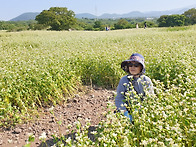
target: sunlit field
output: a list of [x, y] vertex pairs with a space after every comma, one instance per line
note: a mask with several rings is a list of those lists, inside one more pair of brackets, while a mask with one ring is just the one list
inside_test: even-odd
[[[58, 136], [62, 140], [55, 145], [59, 146], [63, 143], [68, 146], [117, 146], [121, 147], [130, 146], [196, 146], [196, 41], [196, 25], [189, 27], [163, 28], [132, 29], [126, 30], [94, 32], [82, 31], [37, 31], [15, 32], [0, 32], [0, 126], [10, 126], [31, 118], [31, 113], [35, 114], [37, 109], [43, 107], [50, 107], [53, 105], [66, 102], [67, 98], [78, 92], [78, 89], [85, 85], [95, 85], [108, 88], [116, 89], [120, 78], [126, 74], [120, 67], [121, 62], [129, 57], [133, 53], [137, 52], [145, 56], [146, 73], [152, 80], [155, 87], [155, 96], [146, 98], [143, 103], [140, 111], [134, 112], [135, 124], [130, 124], [126, 118], [120, 114], [114, 114], [112, 108], [110, 112], [106, 114], [107, 120], [100, 123], [94, 133], [96, 137], [96, 141], [90, 140], [84, 128], [80, 128], [80, 122], [76, 122], [78, 130], [75, 140]], [[110, 107], [114, 107], [111, 103]]]

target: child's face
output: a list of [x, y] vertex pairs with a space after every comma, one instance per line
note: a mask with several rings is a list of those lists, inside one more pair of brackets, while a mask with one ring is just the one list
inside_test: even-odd
[[132, 75], [134, 76], [135, 74], [136, 77], [140, 75], [137, 75], [140, 73], [142, 69], [142, 65], [140, 63], [136, 62], [135, 62], [131, 61], [133, 62], [128, 63], [129, 71], [131, 74]]

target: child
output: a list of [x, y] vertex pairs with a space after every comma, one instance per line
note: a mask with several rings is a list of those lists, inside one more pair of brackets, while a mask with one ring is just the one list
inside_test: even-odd
[[[122, 110], [124, 111], [124, 115], [128, 117], [132, 123], [133, 118], [132, 117], [129, 113], [130, 113], [128, 107], [131, 107], [129, 102], [126, 100], [125, 95], [127, 91], [135, 91], [135, 93], [134, 92], [132, 93], [131, 98], [134, 98], [134, 95], [136, 94], [140, 96], [141, 97], [141, 101], [143, 101], [145, 95], [146, 95], [145, 91], [147, 90], [148, 92], [152, 94], [154, 93], [153, 88], [153, 86], [150, 78], [142, 74], [146, 73], [145, 72], [144, 58], [141, 54], [135, 53], [131, 55], [131, 57], [127, 60], [123, 61], [121, 64], [121, 68], [129, 74], [121, 78], [117, 88], [117, 95], [115, 98], [115, 104], [118, 110]], [[126, 104], [127, 106], [127, 107], [125, 106]]]

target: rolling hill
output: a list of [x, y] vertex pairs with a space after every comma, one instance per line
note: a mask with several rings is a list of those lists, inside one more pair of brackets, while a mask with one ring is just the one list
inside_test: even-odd
[[40, 13], [38, 12], [26, 12], [28, 13], [24, 13], [8, 21], [24, 21], [31, 20], [35, 20], [35, 17]]

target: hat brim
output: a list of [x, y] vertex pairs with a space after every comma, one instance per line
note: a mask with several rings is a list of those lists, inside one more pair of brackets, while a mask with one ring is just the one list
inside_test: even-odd
[[143, 63], [138, 60], [133, 59], [135, 60], [131, 59], [128, 59], [130, 60], [125, 60], [121, 63], [121, 67], [125, 72], [130, 73], [129, 70], [128, 66], [126, 65], [130, 62], [134, 62], [132, 61], [140, 63], [142, 66], [142, 72], [144, 75], [145, 71], [145, 67], [144, 63]]

